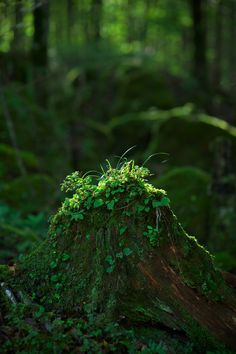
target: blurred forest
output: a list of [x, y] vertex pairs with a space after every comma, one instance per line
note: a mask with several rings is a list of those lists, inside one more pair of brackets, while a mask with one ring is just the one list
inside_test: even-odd
[[236, 160], [236, 64], [236, 0], [0, 0], [0, 263], [10, 263], [29, 250], [46, 236], [48, 216], [60, 205], [62, 197], [59, 186], [65, 176], [74, 171], [98, 170], [107, 157], [112, 163], [129, 148], [135, 146], [128, 154], [141, 164], [154, 153], [155, 155], [146, 163], [154, 173], [152, 182], [157, 186], [167, 190], [173, 209], [187, 231], [198, 238], [214, 254], [217, 265], [227, 271], [236, 271], [236, 246], [235, 241], [236, 219]]

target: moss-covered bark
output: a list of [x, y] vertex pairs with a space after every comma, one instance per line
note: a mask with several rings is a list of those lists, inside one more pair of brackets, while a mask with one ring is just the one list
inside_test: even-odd
[[234, 335], [236, 327], [236, 304], [234, 292], [225, 282], [220, 273], [214, 268], [210, 254], [191, 237], [186, 234], [168, 205], [169, 201], [164, 192], [156, 189], [146, 182], [147, 169], [135, 167], [132, 163], [126, 163], [119, 169], [109, 169], [101, 178], [98, 185], [93, 185], [88, 178], [82, 179], [74, 173], [65, 183], [64, 187], [69, 190], [73, 184], [75, 191], [73, 197], [66, 200], [59, 211], [52, 220], [49, 237], [44, 243], [17, 266], [13, 287], [29, 295], [33, 300], [47, 308], [76, 316], [82, 312], [93, 314], [98, 322], [103, 323], [108, 321], [125, 319], [134, 323], [140, 322], [162, 324], [174, 330], [184, 331], [195, 342], [201, 341], [202, 347], [209, 348], [220, 343], [232, 348], [236, 345]]

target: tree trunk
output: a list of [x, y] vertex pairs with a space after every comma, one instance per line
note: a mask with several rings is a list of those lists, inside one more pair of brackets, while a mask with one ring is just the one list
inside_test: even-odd
[[15, 50], [22, 48], [23, 36], [23, 29], [22, 31], [23, 23], [23, 1], [21, 0], [19, 0], [15, 2], [15, 20], [13, 30], [13, 39], [11, 45], [12, 49]]
[[213, 78], [214, 85], [219, 88], [220, 86], [222, 74], [222, 32], [223, 28], [222, 23], [222, 18], [223, 2], [224, 1], [220, 0], [217, 5], [216, 15], [215, 24], [215, 49], [214, 70], [214, 80]]
[[230, 13], [229, 16], [229, 66], [229, 76], [230, 84], [233, 85], [233, 89], [234, 93], [236, 90], [235, 86], [236, 78], [235, 61], [236, 63], [236, 50], [235, 46], [236, 36], [236, 30], [235, 26], [236, 20], [236, 2], [233, 0], [231, 0], [229, 8]]
[[67, 0], [67, 39], [69, 44], [71, 45], [73, 42], [73, 30], [75, 22], [75, 5], [73, 0]]
[[33, 15], [34, 30], [32, 48], [32, 55], [33, 73], [35, 92], [37, 96], [39, 103], [44, 106], [47, 104], [48, 93], [47, 90], [47, 85], [45, 84], [48, 66], [48, 36], [49, 14], [49, 2], [47, 1], [38, 2], [38, 0], [35, 0], [34, 4]]
[[34, 30], [32, 48], [32, 55], [33, 63], [35, 67], [47, 68], [48, 62], [48, 35], [49, 13], [49, 6], [48, 1], [44, 1], [41, 3], [38, 2], [38, 0], [35, 0], [34, 5], [33, 16]]
[[91, 16], [90, 16], [92, 31], [92, 40], [96, 42], [98, 42], [101, 38], [101, 33], [102, 15], [102, 7], [103, 5], [102, 0], [92, 0], [91, 9]]
[[134, 0], [127, 0], [127, 41], [128, 43], [132, 43], [132, 42], [135, 38], [135, 19], [134, 12], [135, 4]]
[[205, 88], [207, 84], [207, 69], [206, 48], [206, 25], [205, 21], [206, 21], [205, 7], [206, 5], [204, 0], [191, 0], [193, 27], [193, 69], [194, 75], [199, 84], [203, 88]]

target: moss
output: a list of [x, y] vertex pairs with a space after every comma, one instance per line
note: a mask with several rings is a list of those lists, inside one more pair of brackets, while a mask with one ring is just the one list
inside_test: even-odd
[[14, 274], [7, 265], [0, 265], [0, 310], [1, 318], [6, 311], [10, 311], [11, 313], [13, 301], [14, 303], [15, 301], [15, 297], [10, 288], [9, 289], [9, 284], [13, 283]]
[[[128, 146], [136, 146], [136, 148], [132, 153], [137, 155], [138, 160], [143, 154], [145, 158], [153, 153], [153, 149], [149, 155], [149, 151], [146, 155], [146, 150], [150, 141], [150, 138], [155, 135], [152, 131], [157, 131], [159, 126], [160, 128], [164, 122], [172, 117], [180, 118], [183, 117], [188, 117], [191, 113], [193, 108], [191, 104], [187, 104], [181, 107], [177, 107], [167, 110], [156, 109], [154, 105], [150, 110], [125, 113], [114, 117], [102, 128], [104, 133], [109, 137], [112, 143], [112, 148], [116, 151], [122, 151], [124, 144]], [[163, 150], [155, 150], [154, 152], [161, 151], [165, 151]], [[158, 137], [157, 133], [155, 137]]]
[[120, 70], [117, 82], [118, 99], [116, 103], [115, 111], [119, 114], [127, 111], [127, 105], [130, 111], [135, 112], [157, 106], [163, 109], [167, 109], [176, 105], [176, 101], [175, 96], [173, 92], [171, 92], [166, 79], [164, 75], [160, 76], [152, 73], [156, 72], [154, 65], [147, 60], [145, 61], [145, 65], [143, 65], [142, 60], [126, 63]]
[[180, 167], [178, 168], [174, 168], [168, 172], [154, 180], [153, 179], [153, 184], [158, 187], [168, 191], [168, 195], [171, 201], [171, 205], [173, 210], [177, 216], [183, 227], [188, 233], [193, 234], [202, 242], [206, 243], [207, 239], [207, 234], [209, 206], [209, 200], [208, 193], [210, 181], [210, 176], [202, 170], [191, 167]]
[[149, 155], [158, 151], [163, 151], [170, 154], [170, 158], [168, 162], [168, 166], [185, 166], [192, 165], [208, 172], [213, 160], [213, 154], [211, 146], [214, 140], [219, 137], [225, 137], [231, 141], [233, 151], [231, 164], [236, 167], [236, 129], [225, 122], [219, 119], [201, 114], [202, 115], [195, 115], [193, 114], [186, 117], [171, 117], [163, 121], [161, 125], [159, 124], [153, 128], [153, 136], [148, 151]]

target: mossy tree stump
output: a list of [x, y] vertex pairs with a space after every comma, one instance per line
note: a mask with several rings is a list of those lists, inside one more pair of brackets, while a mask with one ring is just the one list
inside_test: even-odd
[[230, 348], [235, 348], [236, 314], [236, 301], [233, 289], [225, 283], [220, 272], [214, 268], [210, 254], [191, 237], [186, 234], [169, 207], [169, 201], [164, 191], [156, 189], [145, 180], [150, 174], [146, 168], [137, 166], [131, 161], [123, 164], [117, 169], [109, 168], [99, 179], [98, 184], [93, 184], [91, 177], [80, 177], [78, 173], [74, 173], [65, 180], [62, 188], [67, 191], [74, 191], [73, 197], [67, 198], [52, 220], [48, 239], [22, 262], [17, 266], [14, 278], [14, 287], [22, 290], [36, 301], [49, 309], [57, 310], [67, 314], [79, 314], [83, 311], [93, 314], [98, 321], [125, 320], [135, 323], [161, 324], [174, 330], [184, 331], [193, 341], [201, 341], [203, 347], [209, 348], [220, 343]]

